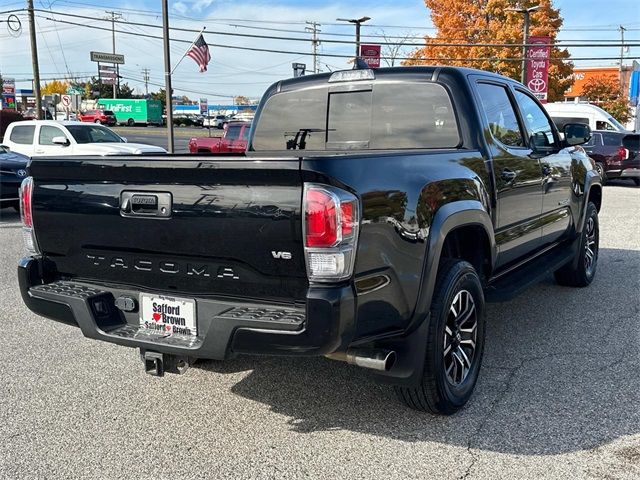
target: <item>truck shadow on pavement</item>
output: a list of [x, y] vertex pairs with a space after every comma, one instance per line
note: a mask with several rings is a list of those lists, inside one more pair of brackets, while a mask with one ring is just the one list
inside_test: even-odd
[[202, 362], [199, 367], [222, 374], [251, 371], [231, 389], [235, 394], [270, 406], [271, 410], [288, 417], [291, 428], [300, 433], [333, 430], [347, 430], [413, 442], [430, 441], [501, 452], [529, 455], [554, 454], [595, 448], [619, 438], [640, 433], [640, 376], [636, 375], [640, 348], [638, 292], [640, 288], [640, 251], [601, 248], [597, 277], [589, 289], [560, 288], [550, 277], [511, 302], [488, 305], [487, 339], [483, 367], [474, 397], [464, 410], [448, 418], [413, 411], [398, 403], [391, 387], [375, 383], [359, 368], [321, 358], [276, 358], [244, 357], [224, 362]]

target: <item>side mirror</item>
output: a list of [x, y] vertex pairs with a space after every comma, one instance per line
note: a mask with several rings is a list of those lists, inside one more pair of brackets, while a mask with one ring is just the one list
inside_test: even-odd
[[586, 143], [590, 140], [591, 136], [591, 131], [590, 127], [586, 124], [578, 123], [568, 123], [564, 125], [564, 126], [562, 131], [564, 135], [566, 145], [570, 146], [579, 145]]
[[70, 143], [68, 139], [64, 136], [58, 136], [52, 138], [52, 143], [56, 145], [68, 146]]

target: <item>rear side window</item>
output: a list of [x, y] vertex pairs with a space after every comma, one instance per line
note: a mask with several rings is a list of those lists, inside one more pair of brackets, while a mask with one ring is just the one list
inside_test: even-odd
[[494, 138], [506, 146], [521, 147], [525, 145], [515, 112], [506, 90], [503, 86], [493, 84], [481, 83], [477, 86], [483, 110], [486, 116], [491, 133]]
[[17, 144], [33, 144], [35, 125], [26, 125], [24, 126], [15, 126], [12, 131], [9, 140]]
[[114, 111], [110, 111], [106, 110], [104, 111], [104, 115], [113, 116], [115, 116], [113, 112]]
[[280, 150], [401, 149], [454, 148], [459, 145], [460, 139], [453, 107], [447, 91], [440, 85], [432, 83], [404, 83], [399, 84], [383, 83], [363, 86], [361, 90], [342, 91], [335, 87], [330, 90], [326, 87], [276, 94], [269, 99], [263, 109], [253, 139], [253, 149], [257, 151]]

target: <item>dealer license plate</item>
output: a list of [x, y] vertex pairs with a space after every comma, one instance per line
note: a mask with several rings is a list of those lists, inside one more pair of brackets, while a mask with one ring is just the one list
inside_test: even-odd
[[196, 315], [195, 300], [168, 296], [146, 294], [142, 293], [140, 296], [140, 327], [151, 332], [156, 332], [160, 335], [197, 335]]

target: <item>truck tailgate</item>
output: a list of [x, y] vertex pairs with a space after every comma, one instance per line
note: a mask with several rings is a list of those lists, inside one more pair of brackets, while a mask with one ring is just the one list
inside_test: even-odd
[[253, 161], [244, 157], [139, 157], [51, 159], [35, 159], [29, 168], [35, 182], [33, 201], [34, 225], [39, 246], [47, 260], [54, 263], [60, 278], [82, 279], [133, 286], [141, 290], [182, 293], [186, 295], [220, 295], [291, 301], [304, 299], [308, 284], [303, 255], [301, 214], [302, 186], [299, 161], [295, 159], [264, 159]]

